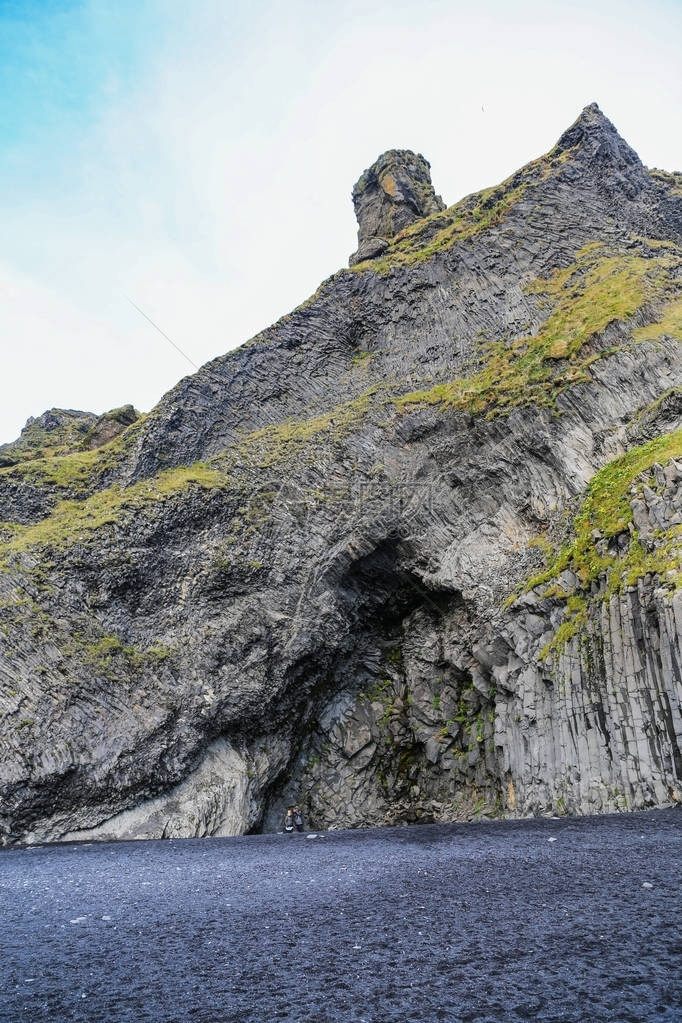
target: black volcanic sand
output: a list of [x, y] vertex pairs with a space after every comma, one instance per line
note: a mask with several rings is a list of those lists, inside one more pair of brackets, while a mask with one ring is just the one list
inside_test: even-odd
[[0, 1020], [5, 1021], [109, 1023], [325, 1021], [502, 1023], [524, 1020], [639, 1023], [682, 1020], [680, 868], [682, 864], [682, 812], [671, 810], [608, 817], [430, 826], [304, 835], [135, 843], [46, 846], [0, 852], [0, 911], [3, 923], [0, 974]]

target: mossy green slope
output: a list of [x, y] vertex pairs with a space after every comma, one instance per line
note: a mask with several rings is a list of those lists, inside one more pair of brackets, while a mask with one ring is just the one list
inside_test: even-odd
[[[493, 416], [527, 405], [554, 407], [559, 394], [573, 385], [589, 380], [589, 366], [597, 359], [613, 354], [613, 348], [591, 348], [590, 344], [612, 323], [622, 324], [634, 342], [641, 342], [669, 334], [682, 341], [680, 284], [675, 282], [674, 273], [682, 267], [682, 253], [674, 246], [645, 246], [646, 255], [611, 251], [603, 244], [593, 243], [580, 250], [573, 265], [529, 284], [526, 290], [552, 311], [537, 334], [512, 341], [500, 340], [480, 342], [480, 369], [471, 375], [403, 395], [395, 402], [400, 409], [421, 405], [433, 405]], [[652, 324], [639, 328], [632, 325], [631, 320], [646, 304], [659, 310]]]
[[[247, 472], [291, 465], [300, 457], [314, 461], [319, 446], [333, 444], [359, 428], [372, 413], [392, 403], [399, 412], [421, 405], [494, 416], [522, 406], [554, 407], [559, 394], [575, 384], [589, 380], [589, 366], [597, 359], [613, 354], [613, 349], [590, 345], [612, 323], [621, 323], [634, 344], [669, 335], [682, 340], [681, 300], [673, 273], [682, 267], [682, 256], [674, 246], [641, 243], [641, 253], [612, 251], [597, 242], [581, 249], [573, 265], [528, 285], [526, 289], [551, 311], [537, 334], [510, 342], [502, 340], [480, 342], [479, 368], [469, 376], [438, 384], [428, 389], [401, 394], [399, 382], [372, 385], [363, 394], [326, 413], [303, 420], [290, 420], [251, 432], [207, 463], [169, 470], [126, 489], [114, 486], [92, 494], [96, 482], [115, 467], [143, 428], [142, 419], [102, 449], [48, 458], [37, 458], [0, 471], [0, 479], [23, 481], [69, 495], [70, 500], [60, 502], [49, 517], [32, 527], [16, 529], [6, 553], [38, 544], [59, 545], [119, 520], [124, 513], [180, 493], [189, 486], [248, 488]], [[645, 306], [660, 310], [648, 326], [631, 327], [631, 319]]]
[[224, 473], [204, 463], [197, 463], [192, 466], [165, 471], [153, 478], [139, 482], [125, 489], [115, 486], [96, 493], [81, 501], [75, 500], [60, 501], [50, 515], [34, 525], [22, 526], [10, 523], [0, 524], [5, 540], [0, 550], [0, 557], [6, 565], [12, 561], [14, 555], [35, 548], [59, 549], [87, 539], [105, 527], [120, 523], [127, 516], [142, 512], [150, 513], [154, 507], [176, 498], [191, 488], [209, 489], [227, 486], [229, 479]]
[[[125, 488], [115, 485], [80, 499], [62, 500], [48, 517], [30, 527], [0, 522], [1, 556], [6, 565], [19, 552], [42, 547], [57, 549], [88, 540], [102, 528], [120, 523], [128, 517], [139, 513], [148, 514], [168, 501], [176, 501], [191, 489], [225, 490], [237, 497], [246, 498], [254, 488], [253, 474], [269, 470], [291, 472], [298, 461], [309, 462], [314, 459], [323, 445], [335, 445], [363, 423], [371, 411], [384, 403], [381, 387], [371, 387], [363, 395], [326, 414], [299, 421], [293, 420], [254, 431], [207, 462], [165, 471]], [[40, 460], [23, 467], [4, 471], [15, 476], [19, 473], [45, 486], [73, 488], [90, 486], [94, 470], [101, 469], [103, 457], [113, 458], [121, 443], [114, 441], [114, 450], [104, 454], [100, 451]], [[279, 483], [286, 477], [278, 475]]]
[[[9, 444], [0, 445], [0, 464], [12, 464], [39, 458], [61, 456], [82, 449], [83, 445], [96, 417], [90, 414], [71, 410], [53, 410], [26, 425], [19, 439]], [[45, 424], [46, 420], [51, 421], [49, 429]]]
[[83, 453], [104, 445], [99, 438], [100, 431], [111, 437], [112, 433], [119, 434], [141, 417], [130, 404], [109, 411], [98, 417], [91, 413], [59, 409], [50, 410], [34, 420], [29, 420], [17, 441], [0, 445], [0, 466], [7, 467]]
[[[547, 564], [545, 568], [527, 581], [521, 589], [525, 592], [535, 590], [541, 598], [551, 598], [565, 604], [565, 619], [550, 644], [541, 653], [541, 659], [560, 648], [586, 624], [590, 602], [606, 600], [649, 574], [657, 576], [661, 586], [672, 591], [682, 586], [682, 526], [678, 525], [657, 529], [653, 541], [643, 543], [634, 524], [631, 503], [646, 484], [652, 488], [658, 486], [652, 472], [654, 467], [682, 457], [682, 430], [677, 430], [634, 448], [608, 464], [596, 473], [589, 485], [579, 510], [572, 521], [569, 540], [556, 551], [548, 541], [544, 542]], [[577, 581], [575, 587], [566, 588], [558, 579], [567, 570]], [[610, 542], [623, 535], [626, 539], [622, 545]]]
[[[97, 487], [99, 482], [118, 468], [126, 454], [138, 439], [149, 417], [144, 414], [106, 445], [90, 450], [75, 450], [62, 451], [59, 445], [50, 452], [40, 449], [35, 450], [16, 464], [0, 469], [0, 488], [4, 482], [15, 485], [27, 484], [47, 489], [58, 494], [66, 492], [73, 496], [87, 496]], [[79, 449], [87, 436], [87, 432], [79, 436]]]
[[563, 150], [556, 145], [548, 154], [530, 163], [497, 186], [487, 188], [466, 197], [442, 212], [431, 214], [399, 232], [388, 244], [388, 249], [379, 258], [362, 261], [351, 268], [350, 273], [363, 273], [369, 271], [382, 275], [395, 268], [426, 262], [437, 254], [469, 240], [502, 223], [522, 198], [547, 180], [571, 158], [571, 150]]

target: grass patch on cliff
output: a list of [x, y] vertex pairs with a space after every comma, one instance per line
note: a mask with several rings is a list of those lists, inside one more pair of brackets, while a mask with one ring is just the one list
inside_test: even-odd
[[[125, 489], [115, 485], [86, 496], [59, 501], [50, 515], [32, 526], [0, 525], [0, 564], [8, 565], [14, 555], [36, 548], [64, 549], [76, 543], [86, 541], [100, 530], [119, 525], [137, 512], [154, 507], [193, 488], [208, 490], [216, 488], [227, 489], [251, 505], [253, 501], [255, 475], [259, 486], [263, 481], [261, 473], [270, 469], [290, 471], [297, 463], [302, 466], [319, 459], [321, 442], [336, 444], [358, 427], [375, 407], [386, 401], [381, 395], [385, 385], [375, 385], [358, 397], [329, 412], [303, 420], [290, 420], [251, 432], [212, 461], [163, 471], [154, 477], [140, 481]], [[37, 482], [72, 491], [79, 485], [87, 486], [94, 468], [101, 466], [101, 450], [50, 460], [42, 460], [21, 468], [21, 472]], [[255, 510], [246, 525], [252, 532], [256, 527], [251, 519], [268, 517], [262, 508], [257, 516]]]
[[0, 470], [0, 479], [5, 478], [17, 483], [25, 483], [62, 490], [75, 491], [83, 491], [89, 488], [98, 465], [100, 452], [96, 450], [52, 457], [36, 457], [11, 467]]
[[69, 493], [76, 496], [88, 494], [106, 474], [115, 469], [124, 456], [126, 451], [137, 439], [148, 416], [143, 415], [109, 443], [93, 450], [74, 452], [68, 454], [36, 455], [15, 465], [0, 469], [0, 486], [4, 480], [21, 485], [26, 484]]
[[247, 435], [236, 445], [219, 458], [220, 463], [232, 467], [247, 465], [255, 469], [267, 469], [281, 464], [288, 465], [297, 460], [314, 441], [325, 439], [335, 443], [347, 436], [367, 418], [372, 410], [385, 402], [386, 385], [375, 384], [359, 396], [337, 407], [329, 412], [303, 420], [287, 420], [282, 423], [262, 428]]
[[197, 463], [192, 466], [164, 471], [152, 479], [141, 481], [126, 489], [117, 486], [101, 491], [82, 501], [69, 500], [59, 502], [50, 516], [32, 526], [16, 527], [0, 552], [5, 563], [12, 555], [38, 547], [61, 548], [86, 539], [90, 535], [107, 526], [119, 524], [129, 512], [155, 505], [195, 487], [206, 490], [228, 484], [225, 474], [205, 463]]
[[428, 261], [439, 253], [471, 239], [504, 222], [509, 215], [529, 191], [538, 187], [572, 158], [573, 149], [559, 150], [556, 145], [550, 152], [531, 162], [498, 185], [469, 195], [445, 210], [421, 219], [401, 231], [388, 241], [389, 248], [377, 258], [365, 260], [350, 268], [350, 272], [359, 273], [370, 271], [384, 275], [394, 268]]
[[595, 550], [594, 532], [599, 533], [599, 538], [610, 539], [628, 530], [634, 518], [630, 504], [632, 497], [630, 491], [637, 477], [658, 464], [682, 457], [682, 429], [672, 433], [658, 437], [624, 454], [598, 471], [589, 484], [580, 509], [573, 522], [574, 541], [559, 552], [545, 571], [529, 581], [525, 588], [529, 589], [548, 581], [568, 567], [575, 572], [584, 588], [601, 575], [604, 561]]
[[[579, 253], [577, 263], [568, 269], [557, 271], [549, 278], [536, 281], [526, 289], [530, 293], [538, 294], [553, 303], [552, 313], [537, 335], [538, 355], [544, 360], [569, 359], [578, 353], [588, 339], [600, 333], [613, 321], [626, 321], [642, 306], [648, 296], [654, 292], [661, 268], [657, 262], [633, 255], [618, 255], [604, 256], [603, 246], [589, 244]], [[652, 262], [657, 264], [652, 274]]]
[[[682, 430], [656, 438], [622, 455], [597, 472], [588, 487], [580, 508], [572, 522], [572, 538], [550, 558], [547, 567], [526, 582], [522, 591], [543, 588], [541, 596], [566, 601], [565, 619], [550, 643], [540, 654], [541, 659], [558, 650], [586, 624], [588, 604], [593, 597], [594, 584], [598, 586], [599, 600], [606, 600], [648, 574], [659, 576], [662, 584], [673, 590], [682, 586], [682, 527], [676, 525], [657, 531], [654, 542], [647, 546], [642, 543], [634, 526], [631, 502], [637, 491], [637, 478], [652, 470], [655, 465], [682, 458]], [[576, 589], [566, 593], [557, 583], [558, 577], [567, 569], [579, 580]], [[629, 539], [623, 550], [608, 542], [627, 532]]]
[[176, 650], [159, 642], [145, 649], [122, 641], [114, 634], [104, 633], [93, 635], [82, 632], [74, 632], [61, 646], [62, 652], [75, 659], [101, 676], [112, 679], [119, 678], [125, 680], [139, 676], [144, 670], [153, 672], [174, 656]]
[[[559, 394], [567, 388], [590, 379], [589, 367], [596, 359], [612, 354], [611, 350], [590, 350], [587, 346], [613, 322], [626, 323], [648, 301], [660, 301], [668, 286], [670, 271], [682, 262], [679, 256], [668, 252], [651, 258], [629, 253], [609, 253], [601, 244], [591, 243], [580, 251], [574, 264], [528, 286], [527, 291], [551, 307], [551, 314], [535, 335], [510, 342], [503, 340], [481, 344], [481, 368], [473, 374], [401, 396], [395, 403], [399, 409], [422, 405], [437, 405], [492, 417], [526, 405], [553, 407]], [[679, 302], [667, 306], [658, 324], [641, 329], [640, 341], [665, 334], [664, 324], [677, 322]]]
[[671, 195], [677, 198], [682, 198], [682, 173], [665, 171], [655, 168], [651, 168], [648, 173], [657, 183], [662, 184]]
[[[95, 417], [88, 418], [88, 414], [67, 410], [56, 410], [52, 413], [53, 417], [52, 429], [40, 424], [44, 417], [26, 424], [19, 439], [7, 445], [0, 446], [0, 459], [7, 459], [7, 464], [43, 457], [61, 456], [80, 449], [84, 443]], [[58, 416], [59, 422], [54, 421]]]
[[[644, 423], [655, 424], [661, 415], [665, 416], [667, 409], [672, 417], [677, 417], [676, 407], [682, 408], [682, 387], [673, 387], [665, 391], [651, 404], [641, 409], [633, 416], [628, 425], [628, 433], [633, 428], [639, 428]], [[665, 432], [659, 429], [655, 432]]]
[[7, 599], [0, 601], [0, 632], [11, 639], [11, 646], [6, 644], [4, 655], [11, 659], [14, 652], [34, 649], [36, 643], [49, 645], [46, 663], [34, 669], [37, 675], [46, 677], [45, 685], [50, 685], [49, 677], [57, 671], [60, 685], [66, 677], [70, 688], [76, 688], [84, 681], [96, 677], [115, 683], [128, 684], [143, 673], [157, 674], [171, 665], [178, 650], [158, 640], [150, 646], [142, 647], [123, 641], [113, 633], [107, 632], [93, 616], [71, 616], [68, 623], [64, 621], [62, 609], [55, 618], [55, 608], [50, 606], [49, 595], [45, 593], [34, 594], [32, 581], [28, 583], [16, 580], [6, 592]]
[[655, 322], [647, 326], [636, 328], [633, 333], [633, 338], [638, 342], [656, 340], [664, 336], [669, 336], [682, 342], [682, 297], [670, 302], [664, 309], [660, 318]]
[[502, 222], [526, 191], [527, 185], [523, 183], [513, 187], [504, 183], [496, 188], [489, 188], [466, 198], [446, 210], [421, 219], [398, 233], [389, 243], [389, 249], [378, 258], [365, 260], [350, 268], [351, 272], [360, 273], [371, 270], [379, 274], [387, 274], [392, 268], [428, 261], [437, 253], [473, 237]]

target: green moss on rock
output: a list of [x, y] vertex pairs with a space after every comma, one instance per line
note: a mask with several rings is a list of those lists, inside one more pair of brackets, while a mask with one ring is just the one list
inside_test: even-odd
[[147, 506], [157, 505], [194, 487], [204, 489], [227, 485], [228, 480], [224, 473], [204, 463], [165, 471], [151, 479], [141, 481], [126, 489], [116, 486], [97, 493], [82, 501], [73, 500], [61, 501], [50, 516], [32, 526], [13, 528], [13, 534], [1, 550], [2, 559], [6, 562], [19, 553], [36, 547], [61, 548], [86, 539], [104, 527], [118, 524], [130, 513]]
[[[631, 502], [645, 483], [641, 477], [651, 471], [655, 465], [682, 458], [682, 429], [670, 434], [658, 437], [622, 455], [597, 472], [588, 487], [580, 508], [573, 520], [570, 540], [550, 558], [546, 568], [528, 580], [522, 588], [524, 592], [537, 589], [541, 597], [565, 602], [565, 619], [550, 643], [540, 653], [541, 660], [558, 650], [586, 624], [588, 607], [596, 587], [599, 600], [606, 600], [648, 575], [657, 576], [662, 586], [672, 589], [682, 587], [682, 527], [674, 525], [666, 530], [658, 530], [654, 543], [644, 546], [634, 526]], [[565, 571], [571, 572], [578, 581], [577, 589], [567, 592], [557, 585], [557, 579]], [[626, 533], [628, 540], [624, 547], [610, 545], [607, 541]], [[646, 483], [654, 485], [653, 478]]]
[[[401, 396], [395, 403], [399, 409], [421, 405], [436, 405], [491, 416], [503, 414], [514, 408], [532, 405], [554, 407], [559, 393], [576, 384], [589, 380], [589, 366], [597, 359], [612, 354], [611, 350], [592, 350], [588, 345], [613, 322], [628, 323], [646, 302], [661, 302], [668, 293], [671, 272], [682, 265], [682, 255], [667, 251], [647, 258], [637, 254], [609, 252], [602, 244], [591, 243], [580, 251], [574, 264], [528, 286], [527, 291], [540, 297], [552, 310], [537, 334], [512, 341], [500, 340], [481, 344], [481, 367], [476, 373]], [[677, 316], [677, 304], [667, 305], [658, 324], [644, 329], [639, 337], [633, 328], [633, 338], [638, 341], [666, 333], [662, 325]]]
[[[0, 487], [4, 481], [21, 484], [25, 483], [76, 496], [89, 494], [107, 474], [115, 469], [139, 436], [147, 416], [140, 416], [135, 422], [104, 446], [91, 450], [81, 450], [64, 453], [36, 453], [18, 463], [0, 469]], [[79, 447], [83, 445], [85, 433], [79, 442]]]
[[472, 194], [445, 210], [420, 219], [389, 239], [389, 248], [378, 258], [365, 260], [353, 266], [349, 272], [360, 273], [371, 271], [383, 275], [398, 267], [426, 262], [438, 254], [473, 238], [502, 223], [523, 198], [557, 172], [572, 157], [573, 149], [562, 149], [557, 145], [548, 153], [530, 163], [500, 184]]
[[236, 445], [220, 456], [220, 464], [236, 467], [245, 463], [263, 469], [280, 464], [290, 465], [312, 442], [323, 441], [335, 443], [347, 436], [367, 418], [373, 409], [381, 406], [386, 400], [386, 385], [376, 384], [360, 395], [328, 412], [303, 420], [290, 420], [260, 429], [247, 435]]
[[350, 272], [361, 273], [369, 270], [383, 275], [394, 268], [428, 261], [437, 254], [473, 237], [502, 222], [523, 195], [527, 186], [523, 184], [512, 187], [505, 183], [495, 188], [486, 189], [466, 198], [444, 211], [433, 214], [420, 220], [399, 232], [389, 243], [389, 248], [380, 258], [364, 260], [351, 268]]
[[676, 198], [682, 198], [682, 173], [678, 172], [670, 172], [654, 168], [649, 170], [649, 174], [656, 183], [664, 186], [669, 193]]

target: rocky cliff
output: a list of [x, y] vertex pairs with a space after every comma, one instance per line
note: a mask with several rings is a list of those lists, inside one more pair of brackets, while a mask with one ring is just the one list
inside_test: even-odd
[[682, 572], [682, 175], [647, 170], [596, 105], [588, 107], [552, 150], [505, 181], [446, 208], [435, 194], [424, 157], [392, 150], [361, 176], [352, 193], [359, 222], [359, 251], [308, 302], [245, 345], [181, 381], [154, 410], [108, 440], [87, 422], [54, 445], [11, 445], [0, 475], [0, 829], [3, 843], [71, 838], [231, 834], [278, 827], [287, 802], [301, 801], [314, 827], [466, 818], [483, 814], [587, 813], [662, 805], [682, 798]]

